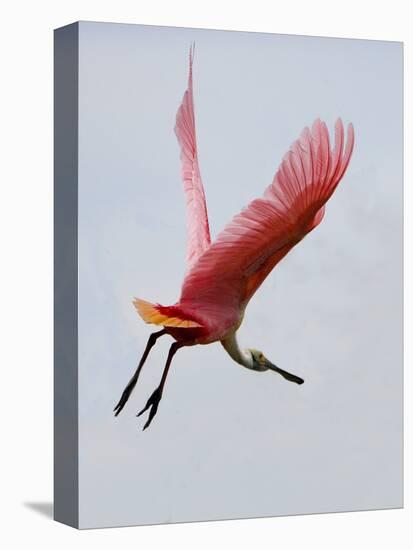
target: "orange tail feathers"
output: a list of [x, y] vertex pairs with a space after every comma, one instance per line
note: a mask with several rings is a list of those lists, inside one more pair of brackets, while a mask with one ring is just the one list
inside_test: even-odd
[[196, 327], [200, 327], [203, 326], [193, 320], [184, 318], [177, 309], [173, 306], [168, 307], [155, 304], [136, 298], [135, 297], [133, 304], [138, 313], [145, 322], [149, 324], [161, 325], [167, 327], [191, 328]]

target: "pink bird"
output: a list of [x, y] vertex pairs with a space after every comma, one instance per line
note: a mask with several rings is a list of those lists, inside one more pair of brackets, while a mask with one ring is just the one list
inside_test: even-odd
[[181, 347], [208, 344], [219, 341], [234, 361], [247, 368], [259, 372], [270, 370], [278, 373], [289, 381], [302, 384], [305, 380], [274, 365], [258, 349], [240, 349], [236, 336], [249, 301], [271, 271], [289, 251], [320, 223], [324, 215], [325, 206], [347, 169], [354, 146], [354, 127], [349, 123], [345, 147], [343, 123], [339, 118], [335, 125], [335, 146], [331, 149], [328, 130], [324, 122], [316, 120], [311, 129], [305, 128], [284, 157], [272, 183], [266, 189], [263, 196], [254, 200], [235, 217], [211, 244], [205, 196], [199, 168], [195, 126], [192, 67], [194, 50], [190, 48], [188, 85], [177, 113], [175, 131], [180, 146], [182, 174], [186, 199], [188, 236], [187, 251], [188, 270], [183, 282], [180, 299], [172, 306], [163, 306], [136, 298], [133, 303], [144, 322], [162, 326], [162, 330], [151, 334], [136, 371], [126, 387], [114, 411], [116, 416], [121, 412], [136, 384], [140, 373], [150, 351], [160, 336], [168, 334], [175, 339], [170, 348], [160, 383], [137, 416], [150, 409], [143, 430], [149, 426], [157, 411], [173, 356]]

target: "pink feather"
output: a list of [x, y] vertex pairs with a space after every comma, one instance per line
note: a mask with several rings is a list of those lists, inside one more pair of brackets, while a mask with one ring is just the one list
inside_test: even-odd
[[194, 46], [190, 48], [189, 63], [189, 72], [187, 89], [184, 94], [182, 102], [178, 110], [176, 118], [175, 132], [181, 149], [181, 171], [186, 199], [187, 223], [188, 236], [187, 241], [187, 261], [190, 268], [199, 257], [210, 245], [210, 234], [205, 196], [199, 168], [196, 138], [193, 92], [192, 70], [194, 53]]
[[[198, 336], [197, 343], [206, 343], [225, 338], [228, 333], [237, 329], [241, 321], [248, 302], [270, 272], [289, 251], [320, 223], [324, 215], [325, 205], [345, 173], [354, 147], [354, 132], [352, 124], [348, 126], [346, 144], [344, 148], [344, 127], [339, 118], [335, 125], [335, 145], [332, 151], [327, 125], [318, 118], [310, 129], [306, 127], [284, 156], [271, 184], [267, 187], [262, 198], [255, 199], [231, 221], [211, 245], [205, 196], [199, 168], [196, 140], [192, 74], [194, 47], [190, 48], [188, 85], [177, 113], [175, 130], [181, 150], [182, 175], [186, 197], [188, 232], [187, 258], [188, 262], [188, 271], [183, 283], [179, 301], [173, 306], [181, 319], [195, 319], [201, 328], [196, 329]], [[190, 329], [172, 329], [181, 331], [179, 338], [188, 339], [182, 332]], [[154, 309], [163, 307], [155, 304]]]
[[216, 240], [199, 258], [187, 275], [183, 283], [179, 305], [182, 311], [195, 314], [204, 326], [209, 326], [215, 338], [217, 332], [222, 335], [239, 321], [248, 302], [256, 290], [271, 270], [303, 237], [320, 223], [324, 213], [324, 206], [333, 193], [344, 174], [350, 160], [354, 144], [354, 133], [352, 124], [348, 127], [346, 148], [343, 152], [344, 138], [343, 124], [339, 118], [335, 126], [335, 148], [331, 151], [327, 126], [317, 119], [310, 130], [306, 128], [284, 157], [271, 185], [265, 190], [264, 197], [253, 201], [225, 227]]

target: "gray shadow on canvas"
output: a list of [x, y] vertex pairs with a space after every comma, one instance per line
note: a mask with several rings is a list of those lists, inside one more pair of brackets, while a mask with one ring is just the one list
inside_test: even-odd
[[23, 504], [25, 507], [30, 509], [47, 518], [52, 519], [53, 517], [53, 503], [51, 502], [24, 502]]

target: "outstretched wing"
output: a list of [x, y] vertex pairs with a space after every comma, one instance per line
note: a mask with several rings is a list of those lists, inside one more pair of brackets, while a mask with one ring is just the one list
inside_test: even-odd
[[194, 49], [192, 45], [189, 56], [189, 70], [188, 85], [177, 113], [175, 131], [181, 150], [181, 171], [186, 198], [187, 224], [188, 235], [187, 240], [187, 260], [189, 269], [210, 245], [210, 235], [205, 195], [200, 173], [198, 159], [196, 139], [193, 93], [192, 70]]
[[324, 214], [324, 205], [331, 196], [346, 171], [354, 147], [354, 132], [352, 124], [348, 126], [347, 141], [344, 149], [344, 129], [340, 118], [335, 124], [335, 148], [331, 150], [328, 130], [324, 122], [317, 119], [310, 130], [306, 128], [284, 157], [271, 185], [266, 189], [264, 196], [253, 201], [227, 225], [207, 251], [201, 256], [185, 278], [179, 303], [207, 319], [217, 315], [222, 317], [245, 306], [248, 301], [274, 266], [310, 231], [319, 224]]

